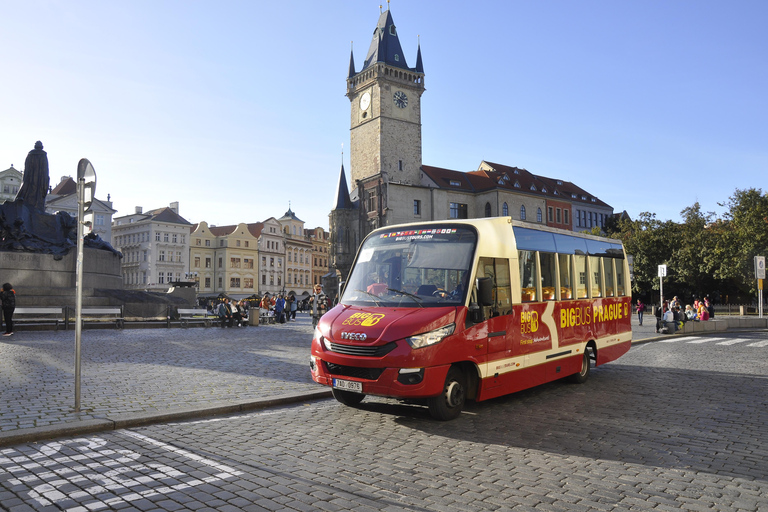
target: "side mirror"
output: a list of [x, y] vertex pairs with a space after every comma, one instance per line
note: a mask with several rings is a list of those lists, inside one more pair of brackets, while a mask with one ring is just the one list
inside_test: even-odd
[[476, 279], [476, 284], [478, 295], [478, 300], [481, 306], [493, 306], [494, 303], [493, 298], [493, 283], [491, 278], [487, 277], [486, 277]]

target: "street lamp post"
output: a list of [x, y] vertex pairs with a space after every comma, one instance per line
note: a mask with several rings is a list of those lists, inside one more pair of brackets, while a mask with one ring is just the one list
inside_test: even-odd
[[77, 173], [78, 212], [77, 223], [78, 227], [77, 240], [76, 291], [75, 359], [75, 397], [74, 412], [80, 412], [81, 379], [81, 342], [82, 318], [83, 259], [84, 233], [86, 225], [91, 231], [93, 224], [93, 212], [91, 208], [95, 196], [96, 178], [95, 171], [91, 163], [86, 159], [81, 159], [78, 164]]

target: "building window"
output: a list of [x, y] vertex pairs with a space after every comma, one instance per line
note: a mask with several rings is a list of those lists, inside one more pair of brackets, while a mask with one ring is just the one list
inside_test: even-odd
[[547, 210], [547, 221], [551, 223], [552, 221], [553, 223], [553, 209], [552, 207], [548, 207]]
[[170, 284], [172, 282], [173, 278], [173, 274], [172, 272], [168, 272], [167, 275], [167, 283]]
[[458, 203], [450, 203], [450, 218], [463, 219], [468, 219], [468, 208], [466, 204]]
[[262, 275], [261, 285], [262, 283], [262, 285], [266, 285], [266, 275]]
[[163, 272], [159, 272], [158, 277], [158, 284], [164, 284], [164, 276]]
[[218, 268], [223, 268], [223, 258], [219, 257], [221, 258], [218, 258]]
[[236, 247], [240, 247], [241, 246], [241, 242], [242, 241], [238, 240], [236, 242]]
[[378, 206], [376, 190], [375, 189], [371, 189], [367, 194], [368, 194], [368, 199], [367, 203], [368, 207], [368, 211], [371, 212], [376, 211]]
[[210, 288], [211, 286], [211, 278], [209, 277], [205, 277], [204, 282], [205, 289], [206, 288]]
[[270, 257], [270, 267], [274, 267], [275, 265], [274, 266], [275, 260], [274, 262], [275, 258], [274, 257]]
[[563, 211], [564, 220], [564, 224], [569, 224], [569, 210], [565, 209]]
[[144, 250], [143, 253], [143, 261], [148, 261], [148, 250]]
[[254, 268], [253, 259], [251, 258], [245, 258], [243, 261], [243, 268], [248, 269], [252, 269]]
[[172, 236], [172, 241], [173, 243], [177, 243], [177, 234], [174, 233]]
[[211, 245], [210, 240], [205, 240], [205, 245], [206, 247], [210, 247]]
[[401, 171], [403, 170], [403, 162], [404, 161], [400, 160], [398, 162], [398, 170]]
[[504, 202], [502, 206], [502, 214], [503, 216], [507, 216], [509, 215], [509, 211], [507, 202]]
[[194, 259], [194, 266], [195, 268], [199, 268], [200, 266], [200, 261], [201, 261], [199, 256], [195, 256]]
[[489, 202], [487, 202], [485, 206], [485, 217], [491, 217], [491, 206]]
[[158, 232], [157, 231], [155, 238], [156, 241], [160, 241], [161, 239], [161, 234]]
[[240, 288], [240, 278], [233, 277], [231, 278], [230, 279], [230, 288]]
[[218, 287], [220, 290], [223, 286], [223, 279], [222, 277], [218, 277]]
[[163, 241], [165, 242], [169, 242], [169, 235], [168, 233], [164, 233], [163, 236]]
[[160, 252], [159, 250], [159, 256], [158, 260], [161, 261], [165, 261], [165, 251], [161, 250]]
[[95, 220], [95, 224], [98, 226], [103, 226], [104, 224], [104, 215], [96, 215]]
[[211, 264], [212, 262], [210, 257], [206, 257], [205, 260], [205, 268], [211, 268]]
[[421, 201], [419, 200], [414, 200], [413, 205], [413, 212], [414, 216], [420, 216], [421, 214]]
[[244, 278], [243, 280], [244, 282], [244, 286], [242, 286], [246, 289], [253, 289], [254, 287], [254, 283], [252, 278]]
[[541, 208], [538, 208], [537, 211], [537, 222], [541, 223], [542, 221], [542, 212]]
[[524, 205], [521, 205], [520, 212], [520, 219], [522, 220], [526, 220], [526, 210]]
[[562, 210], [559, 208], [557, 208], [556, 211], [556, 221], [558, 224], [562, 222], [561, 219], [561, 214]]
[[245, 247], [248, 248], [249, 246], [249, 241], [247, 241], [243, 242], [245, 243]]
[[241, 264], [241, 262], [240, 258], [230, 258], [230, 268], [240, 268]]

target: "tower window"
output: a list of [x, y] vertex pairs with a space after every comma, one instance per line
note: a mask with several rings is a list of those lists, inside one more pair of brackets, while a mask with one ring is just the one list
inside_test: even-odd
[[[394, 25], [390, 25], [389, 30], [390, 35], [394, 36], [398, 35], [396, 33], [396, 29]], [[397, 54], [396, 57], [397, 59]]]
[[398, 170], [402, 171], [403, 169], [403, 162], [404, 161], [400, 160], [398, 162]]
[[413, 205], [413, 212], [415, 216], [420, 216], [421, 214], [421, 201], [419, 200], [414, 200]]

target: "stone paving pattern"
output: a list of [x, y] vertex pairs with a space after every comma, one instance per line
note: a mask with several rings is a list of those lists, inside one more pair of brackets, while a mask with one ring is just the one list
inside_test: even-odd
[[[155, 414], [200, 410], [279, 397], [328, 391], [311, 380], [309, 369], [309, 352], [313, 329], [308, 315], [299, 314], [295, 323], [234, 328], [209, 327], [107, 330], [83, 330], [81, 342], [81, 412], [74, 412], [75, 394], [74, 369], [75, 331], [17, 331], [13, 336], [0, 338], [0, 446], [4, 435], [44, 427], [87, 425], [87, 421], [111, 418], [117, 415], [138, 417]], [[644, 326], [637, 325], [637, 318], [633, 315], [633, 336], [637, 340], [654, 336], [655, 317], [646, 314]], [[41, 436], [52, 437], [55, 433]]]

